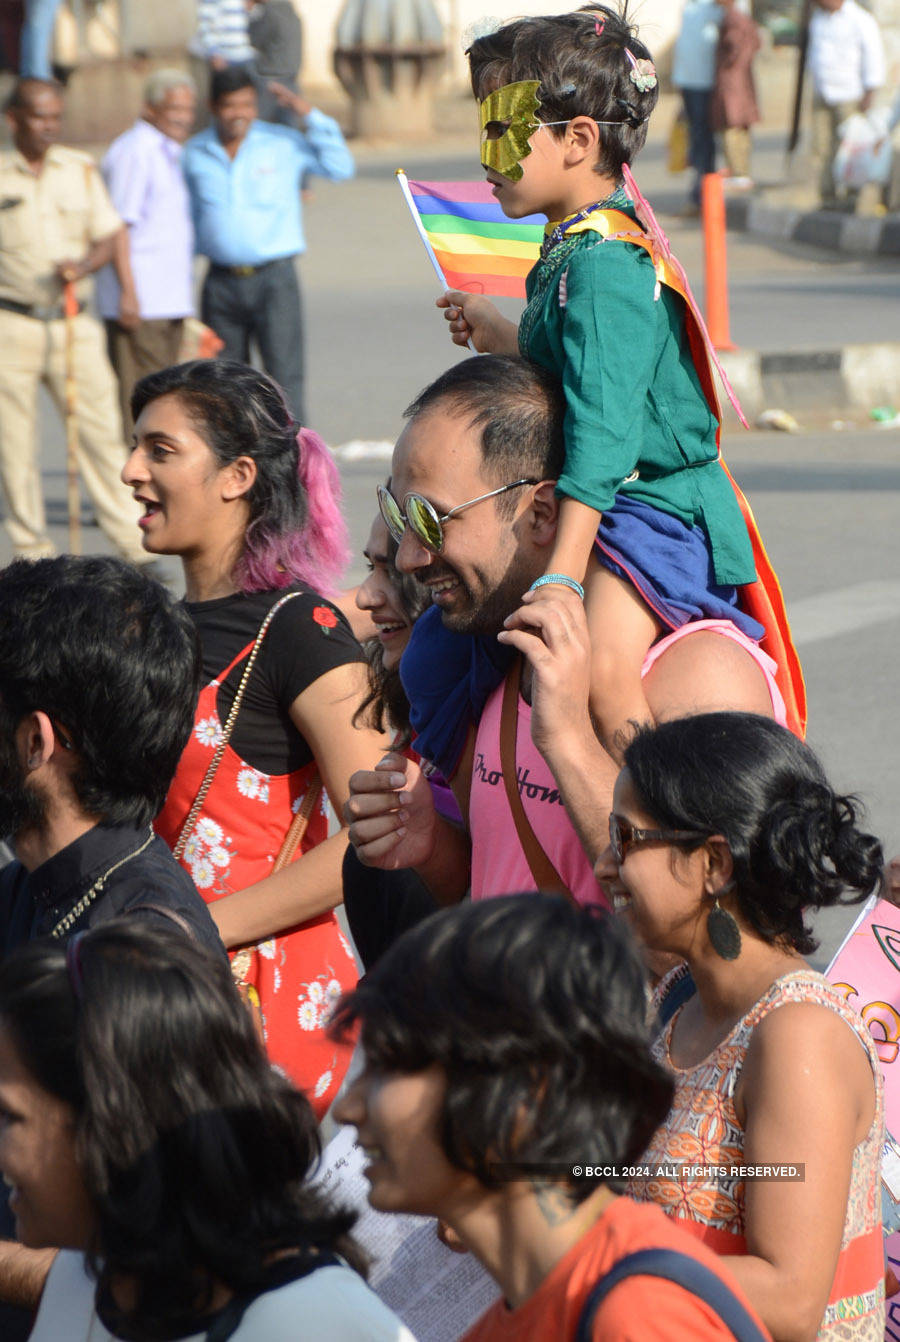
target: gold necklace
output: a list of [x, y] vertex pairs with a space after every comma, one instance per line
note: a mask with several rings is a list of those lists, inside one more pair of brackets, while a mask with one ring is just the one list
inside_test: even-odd
[[134, 850], [118, 860], [97, 878], [69, 912], [54, 926], [49, 935], [56, 939], [65, 934], [102, 892], [108, 879], [121, 867], [145, 851], [156, 835], [151, 827], [147, 838]]

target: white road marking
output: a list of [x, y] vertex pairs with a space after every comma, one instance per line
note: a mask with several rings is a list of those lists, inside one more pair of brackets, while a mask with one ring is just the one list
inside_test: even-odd
[[361, 440], [352, 440], [333, 449], [335, 457], [340, 461], [349, 463], [365, 460], [372, 460], [389, 461], [393, 453], [394, 443], [386, 440], [371, 441]]
[[793, 601], [788, 604], [787, 612], [795, 644], [799, 647], [837, 637], [871, 626], [900, 618], [900, 581], [872, 580]]

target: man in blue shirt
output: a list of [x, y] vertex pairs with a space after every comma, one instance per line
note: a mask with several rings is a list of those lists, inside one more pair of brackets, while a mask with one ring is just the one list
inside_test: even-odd
[[257, 345], [265, 369], [284, 388], [292, 414], [304, 423], [302, 318], [295, 258], [305, 250], [300, 189], [304, 175], [312, 172], [333, 180], [344, 180], [353, 175], [354, 163], [337, 123], [288, 89], [272, 84], [273, 93], [300, 116], [302, 130], [258, 121], [257, 91], [247, 69], [233, 67], [213, 72], [211, 91], [212, 125], [191, 139], [184, 149], [183, 166], [191, 199], [198, 252], [210, 258], [201, 298], [202, 319], [225, 341], [222, 356], [248, 362], [252, 339]]

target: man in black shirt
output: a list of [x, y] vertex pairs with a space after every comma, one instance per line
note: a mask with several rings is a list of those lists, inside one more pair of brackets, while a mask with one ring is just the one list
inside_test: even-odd
[[[199, 654], [192, 622], [161, 585], [120, 559], [64, 557], [33, 562], [17, 561], [0, 573], [0, 836], [10, 842], [16, 859], [0, 872], [0, 955], [43, 934], [61, 938], [119, 915], [155, 919], [220, 952], [223, 948], [209, 913], [189, 877], [151, 828], [191, 730], [199, 680]], [[0, 1303], [0, 1336], [7, 1342], [26, 1337], [53, 1252], [27, 1250], [12, 1242], [13, 1226], [4, 1195], [0, 1197]]]

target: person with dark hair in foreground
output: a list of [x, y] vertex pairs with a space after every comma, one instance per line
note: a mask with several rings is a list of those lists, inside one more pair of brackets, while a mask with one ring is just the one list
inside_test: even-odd
[[[121, 559], [64, 557], [35, 561], [16, 561], [0, 573], [0, 834], [10, 841], [16, 860], [0, 871], [0, 956], [41, 935], [64, 941], [71, 934], [125, 912], [140, 920], [173, 926], [222, 954], [217, 931], [197, 890], [150, 825], [163, 800], [191, 728], [199, 674], [199, 652], [189, 617], [160, 584]], [[28, 1308], [35, 1305], [47, 1267], [46, 1259], [8, 1243], [14, 1233], [3, 1193], [0, 1212], [0, 1301], [22, 1309], [0, 1307], [0, 1334], [6, 1342], [28, 1335]]]
[[410, 1334], [347, 1265], [359, 1259], [348, 1234], [353, 1217], [326, 1204], [305, 1181], [319, 1150], [314, 1118], [306, 1099], [269, 1065], [224, 961], [173, 932], [121, 919], [77, 935], [65, 946], [49, 941], [24, 948], [0, 967], [0, 1106], [17, 1120], [0, 1126], [0, 1170], [10, 1184], [19, 1237], [28, 1246], [61, 1245], [45, 1287], [32, 1341], [180, 1338], [285, 1342], [302, 1335], [356, 1342], [413, 1342]]
[[[608, 849], [597, 862], [597, 876], [647, 947], [685, 960], [656, 989], [662, 1027], [653, 1055], [676, 1074], [674, 1105], [641, 1158], [664, 1173], [633, 1185], [634, 1196], [655, 1202], [708, 1246], [728, 1256], [729, 1267], [773, 1335], [780, 1339], [882, 1339], [884, 1328], [884, 1267], [880, 1196], [883, 1107], [881, 1070], [871, 1035], [843, 991], [809, 968], [802, 958], [816, 947], [804, 915], [818, 908], [859, 901], [878, 888], [884, 861], [878, 840], [858, 830], [858, 804], [833, 792], [814, 754], [794, 736], [766, 718], [745, 713], [714, 713], [674, 720], [638, 735], [625, 751], [625, 766], [616, 783]], [[756, 1182], [730, 1172], [731, 1167], [789, 1164], [803, 1171], [800, 1180]], [[672, 1176], [672, 1165], [714, 1166], [714, 1172]]]
[[405, 933], [336, 1012], [333, 1028], [338, 1034], [359, 1025], [366, 1066], [335, 1109], [338, 1120], [355, 1126], [366, 1157], [370, 1204], [379, 1210], [438, 1216], [499, 1282], [504, 1295], [466, 1335], [467, 1341], [572, 1342], [575, 1336], [612, 1342], [643, 1339], [726, 1339], [733, 1335], [720, 1316], [684, 1286], [643, 1272], [619, 1283], [590, 1313], [592, 1289], [625, 1257], [641, 1250], [674, 1250], [727, 1294], [751, 1330], [739, 1336], [764, 1338], [721, 1260], [650, 1207], [641, 1207], [616, 1192], [621, 1172], [634, 1163], [668, 1110], [673, 1088], [668, 1072], [649, 1056], [644, 973], [627, 932], [614, 921], [553, 896], [511, 896], [439, 913]]
[[187, 613], [201, 637], [203, 680], [195, 721], [156, 828], [195, 880], [233, 957], [233, 971], [259, 1013], [271, 1059], [308, 1093], [318, 1118], [327, 1111], [349, 1063], [351, 1050], [338, 1048], [324, 1034], [332, 1002], [357, 981], [355, 961], [333, 911], [341, 900], [341, 867], [347, 833], [329, 833], [326, 797], [339, 809], [347, 797], [349, 775], [380, 757], [384, 738], [352, 720], [367, 687], [362, 650], [328, 596], [337, 587], [347, 555], [337, 467], [321, 438], [294, 423], [280, 388], [262, 372], [227, 360], [200, 360], [164, 370], [138, 382], [133, 398], [136, 445], [122, 475], [143, 507], [142, 541], [148, 553], [179, 555], [184, 569]]

